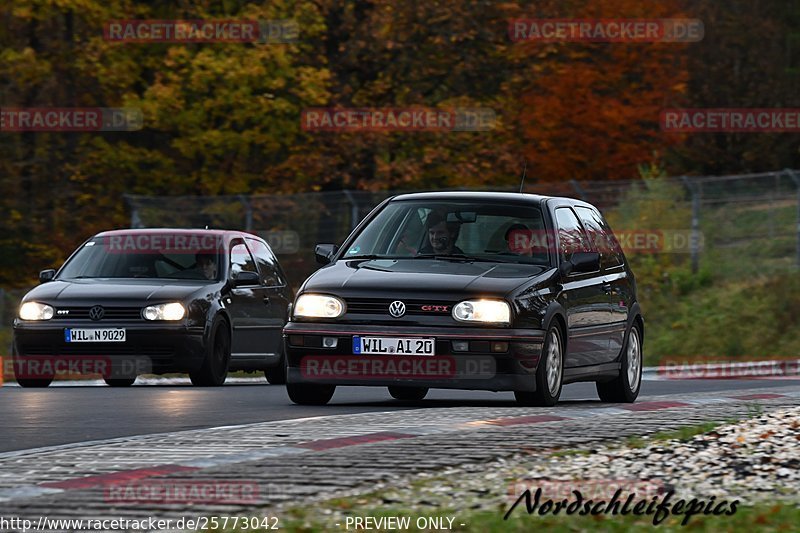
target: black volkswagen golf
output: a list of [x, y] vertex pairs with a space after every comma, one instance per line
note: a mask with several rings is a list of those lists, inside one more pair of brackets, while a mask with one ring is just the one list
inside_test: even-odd
[[43, 270], [39, 276], [41, 284], [25, 295], [14, 323], [14, 370], [20, 386], [48, 386], [56, 374], [100, 373], [110, 386], [130, 386], [139, 374], [152, 373], [188, 372], [194, 385], [221, 386], [230, 370], [263, 370], [271, 383], [285, 381], [281, 334], [293, 296], [280, 265], [266, 242], [257, 236], [237, 231], [158, 229], [105, 231], [85, 241], [58, 270]]
[[288, 368], [287, 387], [290, 398], [299, 405], [328, 403], [337, 385], [387, 386], [394, 399], [422, 400], [430, 387], [513, 392], [521, 405], [555, 405], [565, 383], [594, 380], [601, 400], [612, 402], [633, 402], [640, 392], [644, 323], [637, 300], [634, 276], [608, 224], [593, 205], [572, 199], [508, 193], [445, 192], [408, 194], [390, 198], [372, 210], [340, 247], [333, 245], [317, 245], [317, 260], [325, 265], [305, 281], [296, 298], [289, 323], [284, 328]]

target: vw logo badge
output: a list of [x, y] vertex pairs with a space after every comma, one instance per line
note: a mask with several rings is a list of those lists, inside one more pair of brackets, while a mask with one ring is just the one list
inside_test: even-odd
[[97, 305], [90, 308], [89, 313], [89, 318], [95, 321], [101, 320], [104, 316], [104, 307]]
[[401, 301], [393, 301], [389, 306], [389, 311], [390, 315], [396, 318], [402, 317], [406, 313], [406, 308], [405, 304]]

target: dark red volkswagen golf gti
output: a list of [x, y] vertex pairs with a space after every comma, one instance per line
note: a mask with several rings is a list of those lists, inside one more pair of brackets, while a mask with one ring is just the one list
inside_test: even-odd
[[290, 398], [298, 404], [324, 404], [330, 400], [337, 385], [387, 386], [394, 399], [423, 399], [430, 387], [514, 392], [519, 404], [552, 406], [558, 401], [564, 383], [594, 381], [602, 401], [633, 402], [640, 392], [644, 323], [637, 300], [634, 276], [608, 224], [594, 205], [571, 199], [507, 193], [439, 192], [410, 194], [390, 198], [374, 209], [341, 245], [317, 245], [317, 260], [325, 265], [304, 282], [293, 305], [290, 321], [284, 329], [287, 358], [287, 387]]

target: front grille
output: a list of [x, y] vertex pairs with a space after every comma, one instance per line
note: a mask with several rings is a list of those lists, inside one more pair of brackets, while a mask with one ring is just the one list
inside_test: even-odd
[[[418, 315], [449, 316], [453, 306], [458, 302], [433, 300], [409, 300], [401, 298], [390, 299], [380, 298], [351, 298], [345, 300], [348, 314], [389, 314], [389, 307], [391, 303], [398, 300], [403, 302], [406, 307], [405, 315]], [[423, 310], [423, 306], [445, 306], [447, 310], [431, 310], [427, 309]]]
[[[94, 321], [90, 319], [89, 314], [90, 307], [58, 307], [52, 319], [85, 320], [95, 322], [131, 320], [142, 320], [141, 311], [141, 307], [103, 307], [104, 311], [104, 317], [98, 321]], [[70, 311], [64, 314], [63, 311]]]

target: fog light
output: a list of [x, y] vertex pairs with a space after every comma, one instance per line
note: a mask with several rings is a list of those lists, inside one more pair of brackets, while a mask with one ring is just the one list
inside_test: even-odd
[[508, 342], [492, 342], [491, 345], [491, 350], [492, 352], [503, 353], [507, 352], [509, 346]]
[[338, 338], [336, 337], [323, 337], [323, 347], [328, 348], [336, 348], [338, 343]]
[[469, 345], [468, 341], [452, 341], [452, 350], [455, 352], [465, 352], [469, 350]]

